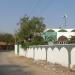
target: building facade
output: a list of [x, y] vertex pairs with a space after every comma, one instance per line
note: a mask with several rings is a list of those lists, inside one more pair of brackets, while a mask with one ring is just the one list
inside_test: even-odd
[[49, 42], [54, 42], [55, 41], [59, 44], [67, 44], [71, 37], [74, 36], [75, 36], [75, 29], [46, 29], [43, 34], [44, 39], [48, 41]]

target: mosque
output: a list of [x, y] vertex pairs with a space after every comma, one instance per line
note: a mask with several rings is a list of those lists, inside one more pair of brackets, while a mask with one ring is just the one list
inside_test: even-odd
[[51, 43], [52, 42], [57, 42], [59, 44], [68, 44], [68, 42], [70, 39], [71, 38], [74, 36], [75, 36], [75, 29], [66, 29], [60, 28], [58, 29], [46, 29], [43, 34], [44, 39], [49, 42]]

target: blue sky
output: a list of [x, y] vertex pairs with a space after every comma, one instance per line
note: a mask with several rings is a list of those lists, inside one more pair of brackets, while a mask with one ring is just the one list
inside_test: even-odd
[[66, 13], [68, 17], [67, 18], [67, 28], [75, 28], [75, 0], [0, 0], [0, 32], [6, 32], [13, 33], [17, 30], [18, 26], [16, 25], [19, 21], [21, 17], [22, 17], [26, 14], [31, 17], [34, 16], [44, 17], [44, 19], [45, 17], [44, 22], [47, 26], [48, 27], [52, 28], [56, 28], [63, 24], [64, 24], [64, 20], [63, 17], [65, 13]]

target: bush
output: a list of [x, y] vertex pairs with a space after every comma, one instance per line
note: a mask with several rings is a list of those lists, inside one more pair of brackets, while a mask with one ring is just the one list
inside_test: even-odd
[[75, 36], [72, 36], [70, 39], [69, 43], [75, 43]]
[[44, 37], [39, 36], [35, 36], [34, 38], [28, 41], [23, 42], [25, 41], [23, 41], [21, 42], [22, 48], [28, 48], [29, 46], [38, 45], [47, 45], [48, 43], [42, 38]]

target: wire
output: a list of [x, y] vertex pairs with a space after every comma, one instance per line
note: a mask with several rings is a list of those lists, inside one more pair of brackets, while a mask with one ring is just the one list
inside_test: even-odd
[[[54, 0], [47, 0], [48, 2], [45, 3], [45, 5], [44, 5], [43, 9], [41, 9], [41, 7], [39, 6], [39, 3], [41, 3], [41, 1], [44, 2], [44, 0], [36, 0], [36, 1], [34, 1], [34, 5], [31, 7], [31, 9], [29, 10], [29, 16], [31, 16], [33, 12], [34, 13], [35, 11], [37, 11], [36, 8], [38, 8], [39, 7], [39, 10], [37, 14], [40, 15], [41, 14], [43, 15], [49, 8], [53, 4]], [[50, 2], [50, 4], [49, 3]], [[41, 4], [42, 5], [42, 4]], [[41, 10], [40, 9], [41, 9]]]
[[33, 12], [33, 9], [35, 12], [35, 10], [38, 5], [40, 0], [36, 0], [35, 4], [33, 5], [29, 12], [29, 15], [30, 17]]
[[[39, 10], [39, 14], [42, 13], [42, 15], [46, 12], [53, 3], [55, 1], [51, 0], [52, 1], [48, 0], [48, 3], [47, 1], [45, 6], [44, 4], [44, 8], [40, 11]], [[50, 5], [49, 3], [50, 1]]]

